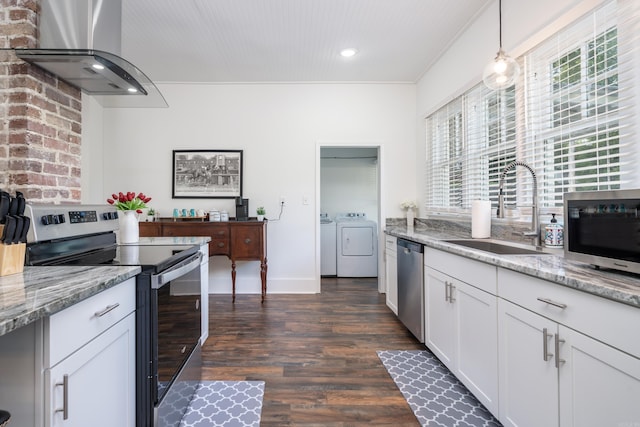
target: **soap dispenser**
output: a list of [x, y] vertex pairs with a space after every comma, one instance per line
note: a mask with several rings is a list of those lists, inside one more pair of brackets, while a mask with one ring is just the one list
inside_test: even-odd
[[552, 213], [552, 218], [549, 224], [545, 228], [545, 237], [544, 242], [546, 247], [556, 248], [563, 247], [564, 239], [564, 231], [562, 225], [560, 225], [555, 217], [556, 213]]

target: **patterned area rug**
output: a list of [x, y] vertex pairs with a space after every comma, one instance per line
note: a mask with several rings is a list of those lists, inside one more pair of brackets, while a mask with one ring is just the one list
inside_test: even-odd
[[415, 350], [411, 351], [378, 351], [377, 353], [383, 364], [409, 404], [421, 425], [431, 427], [435, 426], [452, 427], [500, 427], [501, 425], [491, 414], [443, 364], [430, 351]]
[[203, 381], [193, 398], [181, 422], [179, 427], [202, 427], [223, 426], [227, 427], [234, 426], [242, 427], [259, 426], [265, 382], [259, 381]]

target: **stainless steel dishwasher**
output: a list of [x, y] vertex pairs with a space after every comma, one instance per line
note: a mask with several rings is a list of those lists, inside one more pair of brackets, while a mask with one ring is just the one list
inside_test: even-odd
[[423, 260], [423, 245], [403, 239], [397, 239], [397, 271], [398, 303], [398, 317], [420, 342], [424, 344], [424, 296], [423, 273], [424, 269]]

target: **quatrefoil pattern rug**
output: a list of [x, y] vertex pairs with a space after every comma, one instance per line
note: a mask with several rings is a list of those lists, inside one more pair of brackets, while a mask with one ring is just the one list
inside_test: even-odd
[[213, 427], [221, 426], [248, 427], [259, 426], [265, 383], [261, 381], [203, 381], [193, 398], [181, 422], [180, 427]]
[[422, 426], [463, 427], [500, 427], [501, 425], [491, 414], [445, 366], [429, 351], [414, 350], [410, 351], [378, 351], [377, 353], [390, 375], [400, 390]]

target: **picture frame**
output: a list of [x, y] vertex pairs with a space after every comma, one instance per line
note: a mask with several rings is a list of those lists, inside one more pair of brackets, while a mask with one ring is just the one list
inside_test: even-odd
[[243, 181], [243, 150], [173, 150], [172, 185], [172, 198], [216, 198], [223, 199], [241, 197]]

